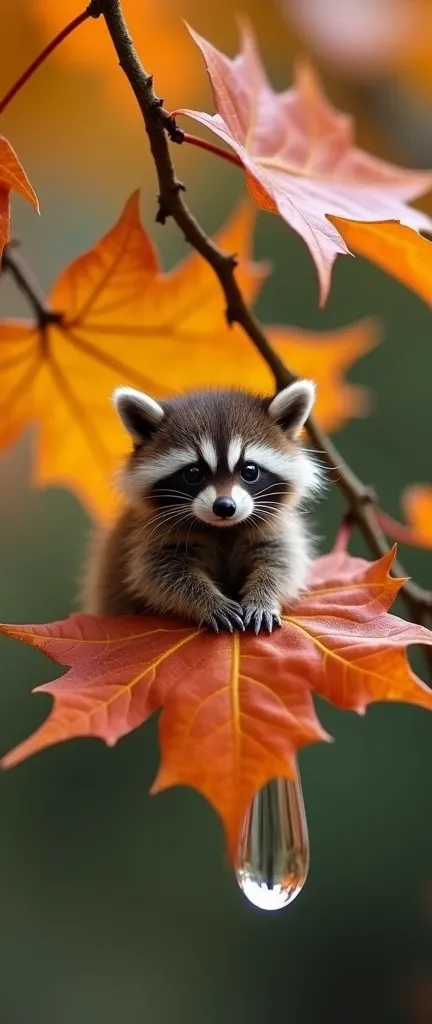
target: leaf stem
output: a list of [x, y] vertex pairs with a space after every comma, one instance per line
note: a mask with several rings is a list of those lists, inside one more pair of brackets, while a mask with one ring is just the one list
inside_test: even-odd
[[93, 0], [84, 11], [78, 15], [55, 36], [32, 62], [0, 101], [0, 113], [1, 115], [10, 102], [54, 50], [80, 25], [90, 17], [97, 17], [99, 13], [97, 1]]
[[[183, 136], [183, 142], [205, 150], [241, 168], [243, 168], [243, 165], [239, 157], [235, 154], [223, 149], [217, 145], [207, 140], [189, 133], [185, 132]], [[170, 115], [174, 117], [176, 115]]]
[[[184, 135], [153, 89], [153, 77], [143, 68], [128, 30], [123, 14], [120, 0], [98, 0], [99, 10], [103, 16], [121, 67], [129, 82], [140, 108], [148, 136], [159, 185], [159, 208], [157, 219], [161, 224], [171, 215], [192, 247], [201, 254], [217, 275], [226, 301], [226, 316], [229, 324], [238, 322], [262, 356], [273, 375], [278, 391], [291, 383], [297, 378], [272, 348], [258, 320], [245, 303], [235, 276], [236, 259], [234, 255], [225, 253], [207, 236], [187, 206], [183, 194], [186, 189], [177, 177], [168, 143], [167, 135], [172, 141], [183, 142]], [[348, 504], [348, 513], [357, 525], [373, 554], [378, 557], [388, 550], [387, 538], [380, 526], [375, 508], [375, 495], [355, 474], [342, 457], [322, 428], [310, 417], [307, 424], [309, 435], [314, 445], [324, 457], [328, 472], [344, 495]], [[419, 622], [432, 614], [432, 594], [411, 581], [404, 583], [401, 593], [413, 619]], [[396, 575], [407, 577], [398, 564], [394, 569]]]

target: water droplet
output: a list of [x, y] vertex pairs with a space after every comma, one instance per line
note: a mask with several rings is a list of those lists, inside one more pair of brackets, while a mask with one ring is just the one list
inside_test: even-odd
[[292, 780], [278, 779], [272, 781], [256, 794], [244, 820], [236, 867], [237, 881], [247, 899], [257, 907], [269, 911], [281, 909], [291, 903], [301, 891], [306, 880], [309, 867], [309, 839], [300, 777], [297, 769], [296, 777]]

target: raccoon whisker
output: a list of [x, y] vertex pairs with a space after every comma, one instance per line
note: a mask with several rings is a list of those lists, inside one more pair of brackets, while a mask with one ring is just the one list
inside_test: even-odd
[[276, 507], [280, 507], [280, 502], [273, 500], [281, 496], [286, 496], [286, 492], [277, 492], [274, 494], [265, 496], [264, 499], [260, 499], [254, 503], [256, 504], [269, 505]]
[[280, 513], [277, 513], [272, 510], [268, 509], [257, 509], [257, 513], [263, 521], [268, 522], [273, 521], [274, 524], [280, 523], [281, 517]]
[[262, 516], [260, 512], [259, 517], [262, 522], [264, 522], [270, 526], [271, 525], [276, 529], [279, 522], [280, 522], [279, 518], [270, 513], [266, 513]]
[[165, 537], [169, 535], [173, 530], [180, 526], [181, 526], [182, 522], [187, 522], [188, 517], [177, 515], [179, 516], [173, 517], [169, 524], [165, 522], [163, 524], [159, 524], [154, 528], [150, 535], [151, 537], [159, 529], [161, 525], [164, 525], [164, 530], [159, 548], [164, 544]]
[[256, 507], [260, 509], [274, 509], [274, 511], [279, 511], [284, 508], [284, 505], [280, 505], [280, 502], [255, 502]]
[[190, 495], [187, 494], [187, 492], [183, 492], [176, 489], [161, 489], [157, 488], [154, 492], [156, 496], [173, 496], [180, 497], [185, 500], [190, 500]]
[[183, 513], [184, 509], [177, 506], [173, 506], [167, 510], [163, 510], [157, 514], [151, 519], [146, 521], [143, 526], [141, 532], [145, 531], [152, 523], [157, 522], [161, 522], [174, 516], [178, 514]]
[[[188, 516], [180, 515], [177, 519], [173, 520], [169, 528], [166, 532], [166, 536], [170, 533], [175, 529], [181, 526], [182, 524], [187, 522], [190, 517]], [[177, 550], [181, 541], [179, 540], [177, 544], [176, 549]], [[194, 524], [192, 519], [191, 526]], [[161, 544], [164, 542], [162, 539]]]
[[283, 496], [287, 497], [290, 492], [286, 488], [282, 489], [278, 490], [260, 492], [255, 495], [255, 499], [264, 500], [271, 500], [278, 497]]
[[326, 455], [326, 451], [318, 449], [314, 448], [307, 448], [303, 446], [302, 447], [302, 451], [304, 451], [313, 454], [319, 454]]
[[184, 518], [186, 522], [189, 516], [184, 514], [184, 509], [173, 510], [169, 513], [161, 514], [148, 522], [144, 525], [141, 531], [142, 533], [146, 533], [148, 528], [151, 524], [156, 522], [156, 526], [149, 532], [147, 539], [148, 541], [160, 527], [167, 525], [170, 521], [174, 521], [171, 525], [175, 525], [177, 520]]
[[255, 495], [256, 498], [272, 499], [274, 497], [286, 496], [288, 492], [285, 488], [278, 491], [276, 490], [265, 492], [261, 492]]
[[[277, 526], [273, 523], [270, 522], [265, 518], [257, 513], [253, 513], [249, 518], [248, 521], [253, 523], [261, 534], [264, 536], [266, 535], [266, 531], [270, 530], [273, 533], [277, 533]], [[266, 530], [261, 526], [259, 524], [258, 520], [265, 525]]]
[[[184, 519], [180, 518], [179, 519], [173, 520], [170, 524], [168, 528], [163, 530], [161, 541], [159, 545], [159, 550], [164, 544], [165, 537], [166, 537], [175, 529], [181, 526]], [[152, 531], [152, 535], [158, 531], [159, 526]]]
[[194, 524], [193, 519], [192, 519], [188, 530], [187, 533], [185, 543], [185, 549], [187, 553], [189, 539], [190, 533]]
[[[314, 456], [321, 454], [326, 455], [325, 451], [319, 451], [313, 448], [309, 449], [305, 448], [302, 448], [303, 451]], [[317, 463], [321, 466], [327, 469], [329, 468], [326, 459], [322, 459], [315, 457], [313, 461]], [[336, 468], [341, 468], [339, 467], [333, 467]]]
[[276, 487], [281, 487], [282, 483], [282, 481], [281, 480], [277, 480], [271, 484], [264, 488], [263, 488], [257, 492], [256, 493], [257, 496], [263, 494], [264, 494], [270, 491]]
[[[265, 531], [263, 527], [259, 525], [259, 523], [254, 520], [254, 525], [258, 531], [260, 535], [265, 537]], [[250, 521], [252, 521], [252, 516]]]

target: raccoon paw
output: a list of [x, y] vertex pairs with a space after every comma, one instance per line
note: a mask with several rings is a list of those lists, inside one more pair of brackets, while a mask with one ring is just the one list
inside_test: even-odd
[[235, 629], [243, 632], [245, 627], [243, 622], [241, 606], [236, 602], [230, 599], [226, 599], [211, 610], [202, 620], [206, 625], [217, 633], [222, 629], [227, 630], [232, 633]]
[[271, 633], [274, 628], [281, 626], [280, 610], [251, 602], [243, 604], [243, 618], [244, 626], [252, 628], [257, 636], [263, 629]]

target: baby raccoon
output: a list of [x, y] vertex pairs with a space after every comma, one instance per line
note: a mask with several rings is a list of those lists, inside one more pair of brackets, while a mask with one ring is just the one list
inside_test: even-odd
[[298, 435], [314, 403], [315, 391], [312, 381], [298, 380], [272, 398], [262, 398], [237, 390], [202, 391], [160, 402], [126, 386], [114, 392], [114, 405], [133, 442], [133, 449], [119, 478], [126, 504], [115, 525], [98, 538], [90, 560], [85, 587], [86, 611], [103, 616], [140, 614], [147, 611], [171, 615], [211, 627], [214, 631], [253, 628], [256, 634], [280, 624], [281, 606], [294, 600], [306, 585], [310, 556], [310, 543], [299, 505], [320, 486], [319, 469], [298, 443]]

